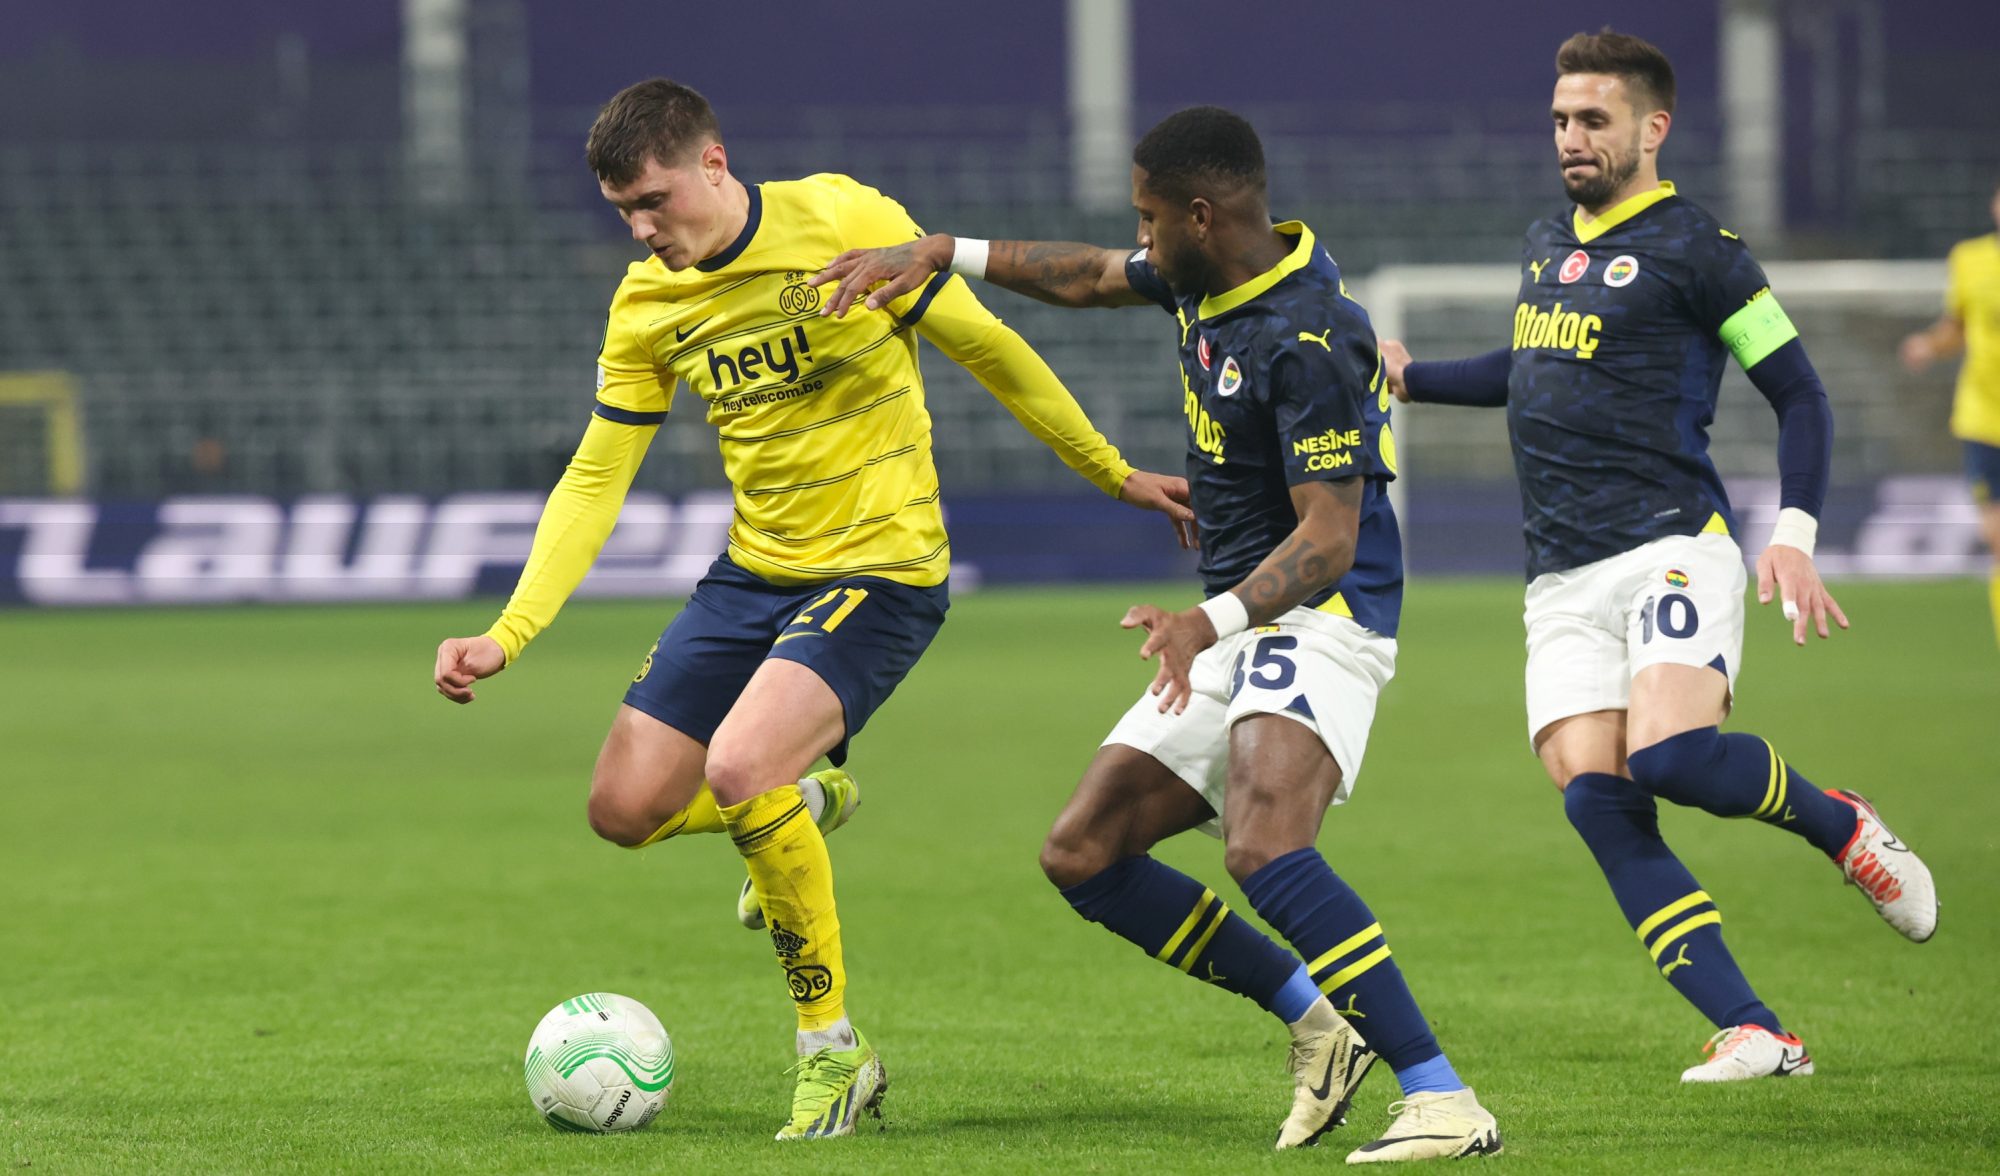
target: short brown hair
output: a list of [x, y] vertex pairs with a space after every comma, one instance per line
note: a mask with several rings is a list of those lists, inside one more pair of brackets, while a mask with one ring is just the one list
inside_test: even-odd
[[1613, 75], [1624, 81], [1633, 98], [1635, 107], [1672, 113], [1675, 105], [1676, 90], [1673, 69], [1665, 54], [1655, 46], [1639, 37], [1614, 32], [1607, 25], [1597, 33], [1578, 32], [1566, 40], [1557, 51], [1556, 66], [1559, 75], [1590, 73]]
[[586, 141], [586, 158], [594, 174], [604, 181], [621, 186], [637, 178], [649, 159], [672, 165], [684, 154], [720, 137], [718, 123], [709, 102], [695, 89], [665, 78], [654, 78], [626, 87], [602, 107], [592, 125]]

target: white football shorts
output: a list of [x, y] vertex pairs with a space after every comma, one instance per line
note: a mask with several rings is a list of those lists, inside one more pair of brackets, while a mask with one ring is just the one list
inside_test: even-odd
[[1527, 713], [1530, 739], [1550, 724], [1573, 715], [1628, 708], [1632, 678], [1654, 664], [1711, 666], [1726, 674], [1733, 695], [1741, 660], [1747, 575], [1741, 550], [1731, 537], [1721, 534], [1668, 537], [1569, 571], [1543, 574], [1530, 582], [1525, 596]]
[[1358, 778], [1379, 693], [1394, 674], [1397, 643], [1346, 618], [1298, 606], [1279, 617], [1276, 624], [1257, 627], [1217, 643], [1196, 657], [1189, 676], [1193, 694], [1182, 714], [1158, 712], [1159, 697], [1144, 691], [1103, 742], [1125, 745], [1154, 757], [1201, 795], [1218, 816], [1200, 829], [1219, 838], [1226, 820], [1225, 799], [1230, 729], [1240, 718], [1262, 714], [1284, 715], [1314, 730], [1339, 766], [1342, 778], [1332, 803], [1344, 803]]

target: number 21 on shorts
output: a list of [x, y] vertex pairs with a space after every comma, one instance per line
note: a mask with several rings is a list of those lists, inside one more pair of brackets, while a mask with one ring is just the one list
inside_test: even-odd
[[[820, 631], [831, 634], [870, 595], [867, 589], [848, 587], [836, 587], [819, 596], [798, 613], [786, 627], [788, 631], [817, 627]], [[829, 605], [832, 611], [822, 613]]]

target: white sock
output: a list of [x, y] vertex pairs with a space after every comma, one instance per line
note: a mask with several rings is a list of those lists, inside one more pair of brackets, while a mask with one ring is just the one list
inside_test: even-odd
[[824, 811], [827, 801], [826, 793], [821, 782], [811, 776], [797, 780], [797, 787], [808, 808], [809, 814], [816, 824], [818, 823]]
[[856, 1048], [859, 1042], [848, 1018], [844, 1014], [835, 1024], [824, 1029], [815, 1031], [801, 1030], [797, 1031], [797, 1051], [801, 1056], [808, 1055], [824, 1048], [840, 1051]]
[[1314, 1033], [1326, 1032], [1337, 1026], [1343, 1020], [1327, 999], [1322, 996], [1310, 1005], [1305, 1013], [1297, 1021], [1289, 1023], [1288, 1027], [1296, 1040]]

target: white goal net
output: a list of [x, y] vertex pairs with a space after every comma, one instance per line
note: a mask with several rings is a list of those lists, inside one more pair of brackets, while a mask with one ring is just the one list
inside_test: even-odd
[[[1838, 261], [1771, 262], [1766, 271], [1828, 389], [1836, 421], [1832, 494], [1823, 524], [1821, 567], [1834, 574], [1943, 575], [1983, 573], [1986, 563], [1963, 474], [1960, 445], [1946, 432], [1954, 367], [1947, 364], [1915, 377], [1898, 366], [1897, 348], [1902, 336], [1933, 321], [1940, 311], [1947, 273], [1941, 261]], [[1375, 271], [1355, 290], [1382, 337], [1402, 339], [1417, 359], [1460, 358], [1508, 344], [1520, 273], [1511, 266], [1391, 266]], [[1448, 487], [1464, 500], [1514, 492], [1504, 413], [1435, 406], [1398, 406], [1395, 424], [1405, 503], [1413, 495], [1423, 507], [1433, 485]], [[1776, 422], [1769, 405], [1734, 364], [1730, 364], [1710, 434], [1712, 456], [1730, 487], [1748, 555], [1761, 548], [1777, 509]]]

